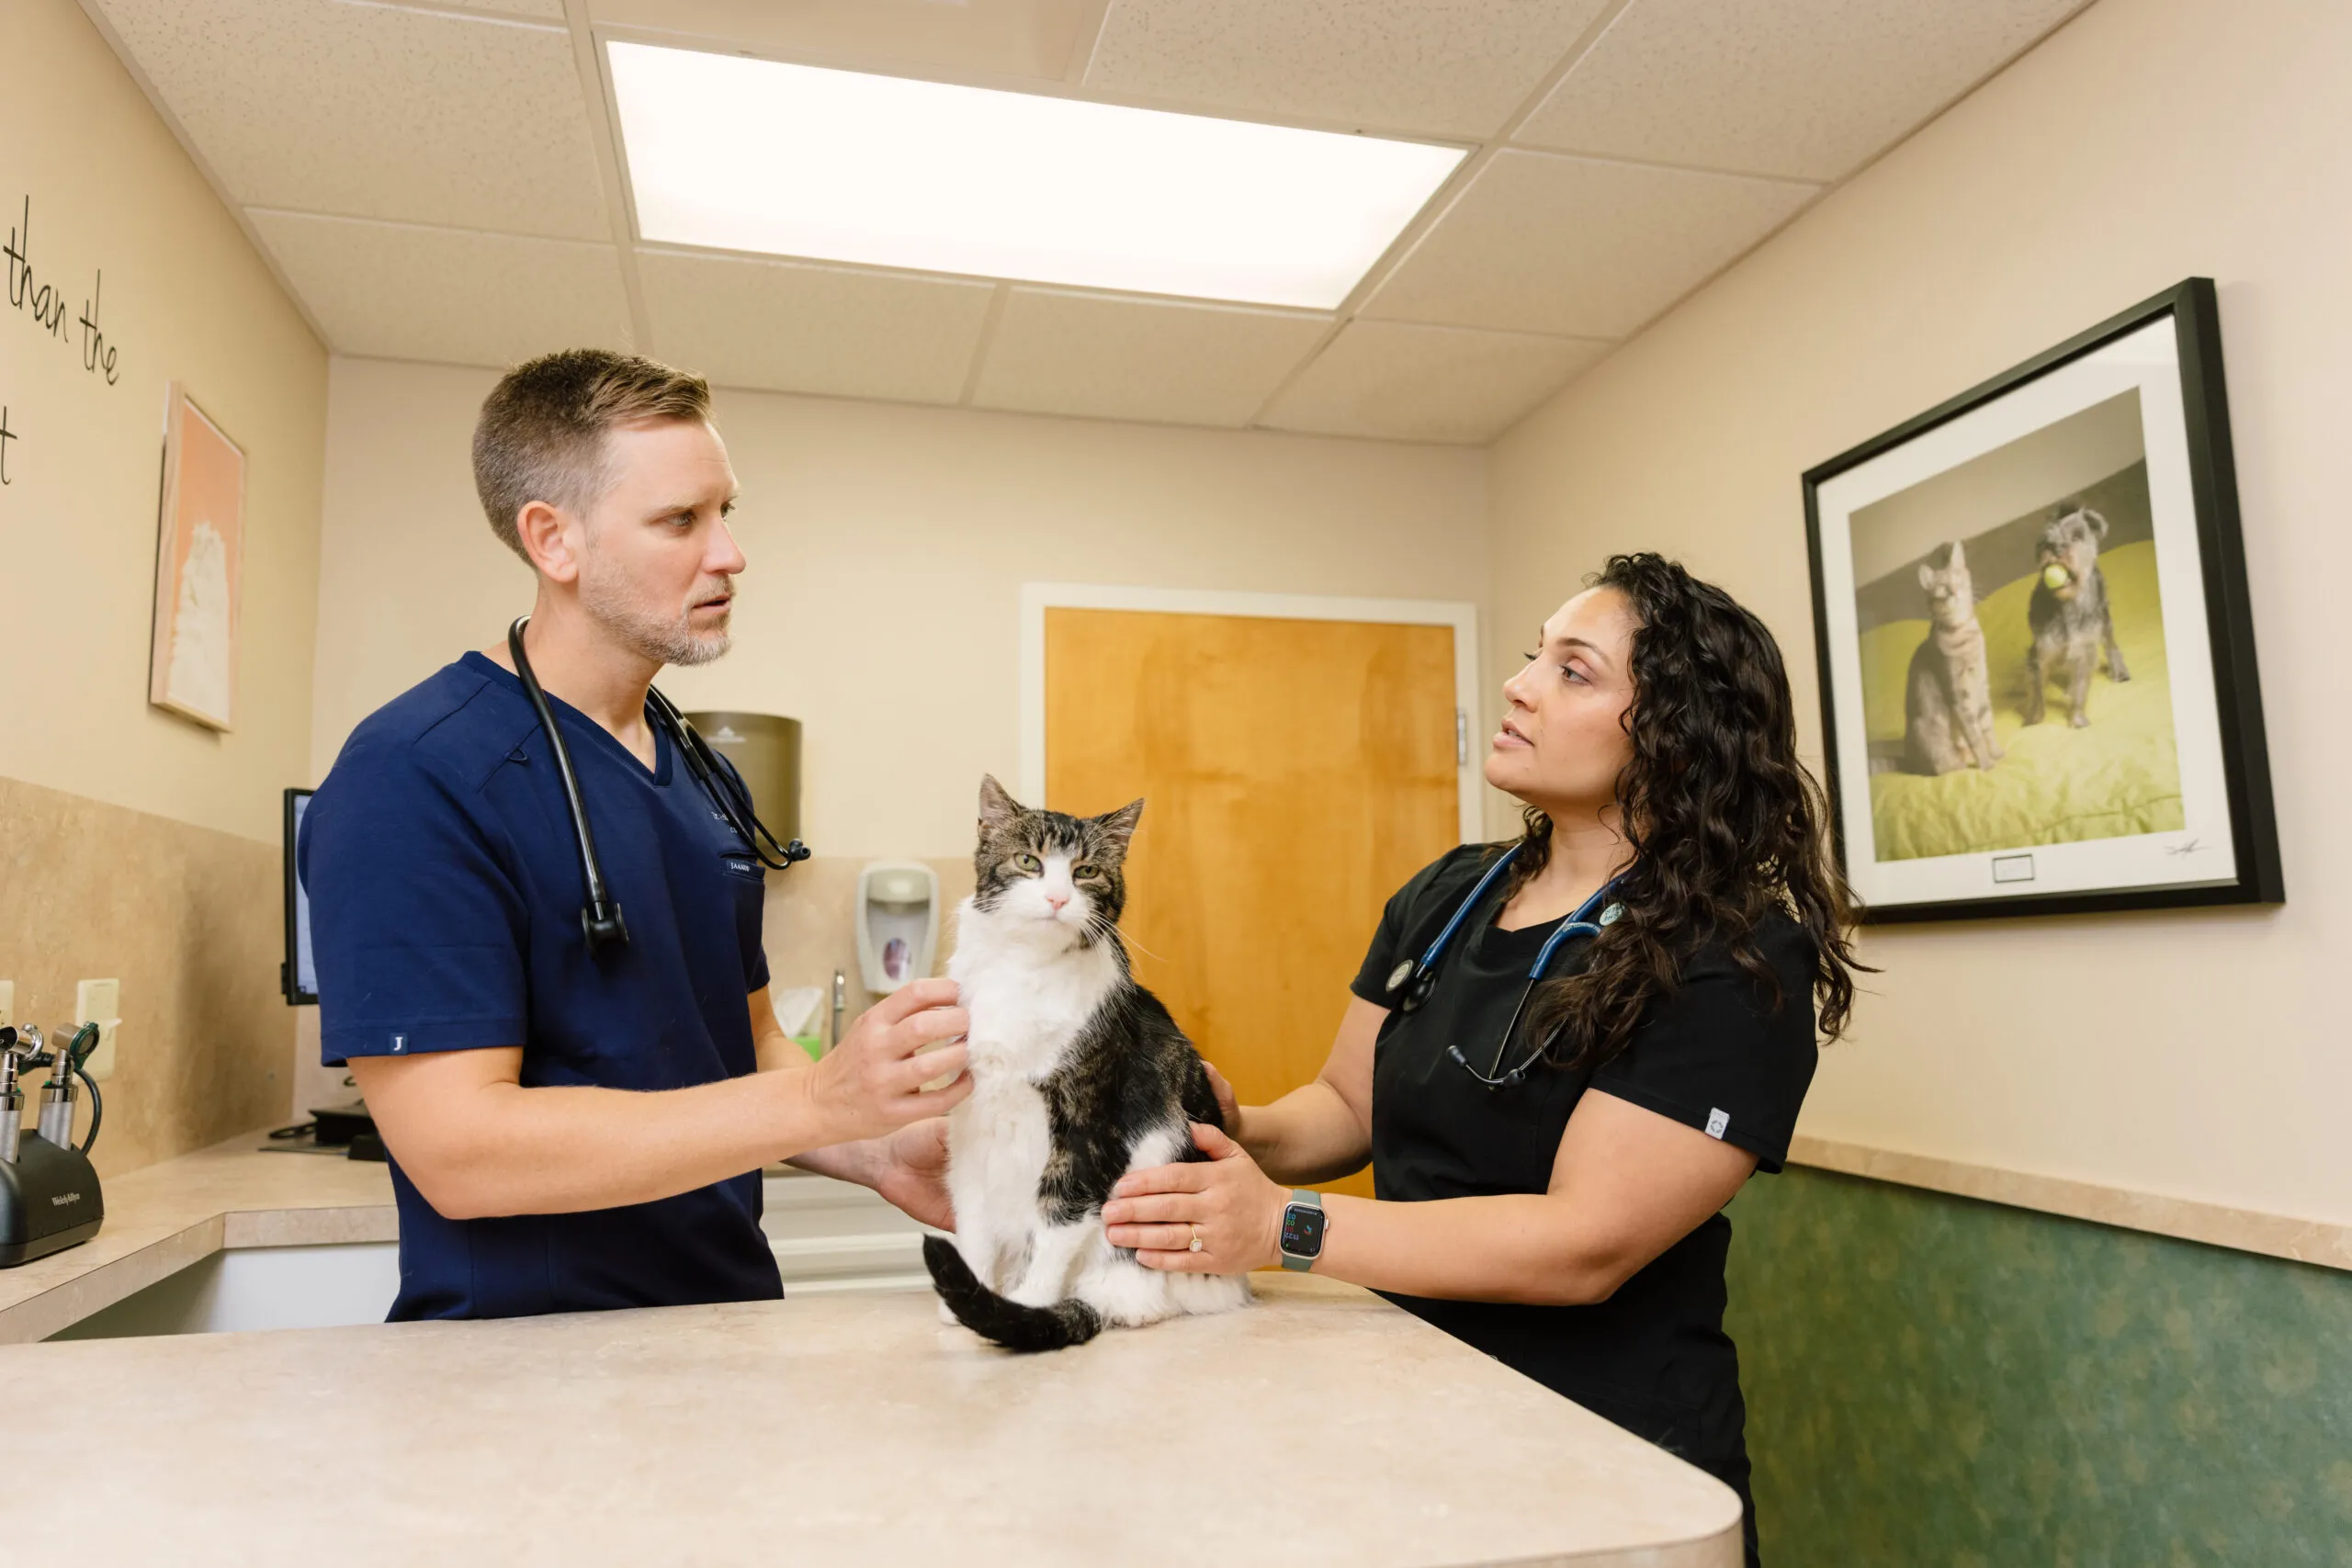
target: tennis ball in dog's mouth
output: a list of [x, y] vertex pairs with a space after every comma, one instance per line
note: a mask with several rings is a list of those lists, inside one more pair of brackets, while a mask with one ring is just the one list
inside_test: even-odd
[[2042, 583], [2052, 591], [2063, 589], [2069, 581], [2069, 573], [2064, 566], [2053, 563], [2044, 569], [2041, 574]]

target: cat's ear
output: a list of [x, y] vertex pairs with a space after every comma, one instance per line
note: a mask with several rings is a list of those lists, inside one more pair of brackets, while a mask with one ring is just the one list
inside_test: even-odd
[[1962, 543], [1957, 539], [1951, 543], [1946, 570], [1963, 570], [1965, 566], [1965, 561]]
[[1022, 816], [1022, 808], [992, 775], [984, 775], [979, 790], [979, 823], [984, 831], [1001, 831], [1011, 827]]
[[2095, 538], [2104, 540], [2109, 530], [2109, 524], [2101, 513], [2087, 508], [2083, 508], [2082, 514], [2090, 527]]
[[1107, 848], [1123, 856], [1128, 848], [1145, 804], [1141, 797], [1124, 807], [1092, 819], [1092, 826], [1100, 841]]
[[1920, 588], [1924, 591], [1933, 591], [1936, 574], [1934, 570], [1928, 562], [1922, 560], [1917, 569], [1917, 576]]

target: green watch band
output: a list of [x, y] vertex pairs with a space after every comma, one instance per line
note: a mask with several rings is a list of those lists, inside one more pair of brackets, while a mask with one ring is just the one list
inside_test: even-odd
[[1329, 1223], [1320, 1194], [1308, 1190], [1295, 1190], [1284, 1210], [1279, 1241], [1283, 1268], [1295, 1271], [1309, 1271], [1322, 1251]]

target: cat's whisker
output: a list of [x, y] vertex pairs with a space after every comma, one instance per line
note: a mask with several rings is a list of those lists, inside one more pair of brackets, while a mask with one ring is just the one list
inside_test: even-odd
[[1090, 910], [1086, 919], [1090, 928], [1117, 940], [1123, 946], [1142, 953], [1159, 962], [1168, 962], [1164, 956], [1143, 945], [1129, 933], [1098, 912]]

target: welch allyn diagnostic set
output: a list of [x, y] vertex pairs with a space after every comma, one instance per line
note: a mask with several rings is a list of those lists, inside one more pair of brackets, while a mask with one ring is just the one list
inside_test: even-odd
[[[38, 1027], [0, 1026], [0, 1268], [16, 1266], [86, 1241], [99, 1230], [104, 1209], [98, 1181], [87, 1154], [96, 1142], [103, 1112], [99, 1092], [85, 1066], [100, 1041], [100, 1029], [85, 1023], [67, 1043], [49, 1047]], [[25, 1130], [19, 1075], [33, 1066], [49, 1068], [34, 1129]], [[89, 1089], [92, 1106], [91, 1126], [79, 1147], [73, 1143], [76, 1079]]]

